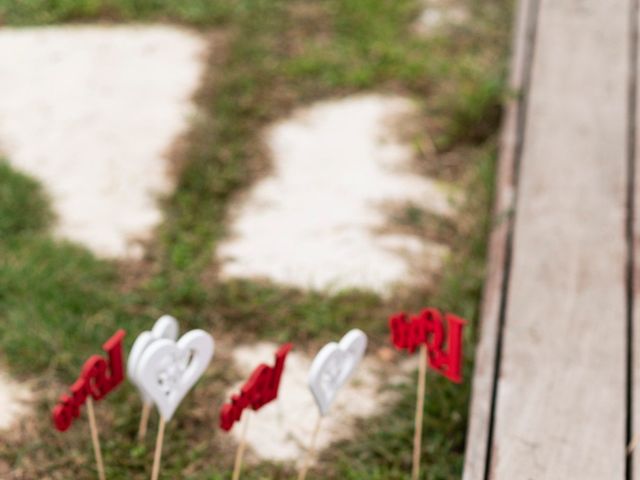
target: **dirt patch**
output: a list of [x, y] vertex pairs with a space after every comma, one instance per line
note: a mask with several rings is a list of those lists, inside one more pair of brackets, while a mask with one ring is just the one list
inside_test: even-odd
[[[302, 352], [293, 350], [288, 356], [281, 383], [278, 399], [251, 416], [247, 440], [255, 459], [265, 459], [279, 461], [300, 461], [303, 457], [318, 415], [318, 411], [307, 385], [307, 375], [313, 359]], [[325, 448], [334, 441], [348, 437], [356, 419], [375, 415], [390, 399], [390, 395], [379, 393], [383, 363], [373, 356], [369, 356], [364, 359], [351, 380], [342, 388], [328, 416], [324, 418], [317, 442], [318, 449]], [[247, 377], [259, 363], [273, 364], [273, 356], [278, 347], [276, 344], [263, 342], [255, 344], [237, 347], [232, 354], [237, 370]], [[236, 424], [231, 433], [237, 441], [241, 440], [242, 424]], [[227, 397], [238, 390], [243, 383], [239, 383], [228, 391]]]
[[423, 3], [423, 9], [413, 26], [415, 32], [420, 35], [429, 35], [440, 32], [447, 27], [464, 25], [469, 19], [469, 13], [467, 8], [459, 2], [452, 0], [425, 0]]
[[273, 158], [273, 172], [257, 182], [248, 194], [232, 208], [231, 237], [218, 247], [222, 278], [267, 278], [280, 283], [314, 289], [367, 288], [386, 294], [390, 286], [400, 283], [409, 284], [418, 280], [412, 275], [411, 266], [418, 259], [428, 259], [432, 270], [438, 270], [446, 248], [417, 236], [399, 233], [380, 233], [387, 221], [384, 205], [410, 202], [433, 214], [447, 216], [453, 213], [446, 186], [437, 181], [415, 173], [412, 164], [415, 153], [411, 144], [400, 139], [397, 131], [400, 121], [415, 118], [417, 106], [405, 97], [370, 94], [323, 102], [295, 111], [291, 117], [275, 124], [266, 130], [266, 140]]
[[0, 405], [2, 405], [2, 409], [0, 409], [0, 430], [5, 430], [11, 427], [24, 415], [29, 411], [32, 398], [32, 394], [31, 390], [27, 385], [16, 382], [5, 373], [0, 372]]
[[0, 33], [0, 89], [11, 94], [0, 96], [0, 148], [13, 166], [35, 177], [43, 183], [51, 197], [58, 219], [56, 231], [59, 236], [84, 244], [97, 254], [109, 257], [140, 256], [143, 249], [140, 241], [148, 240], [151, 231], [162, 220], [157, 198], [167, 194], [174, 188], [169, 157], [174, 141], [183, 134], [195, 109], [191, 100], [203, 74], [207, 42], [204, 37], [183, 29], [166, 26], [84, 26], [48, 28], [3, 29]]

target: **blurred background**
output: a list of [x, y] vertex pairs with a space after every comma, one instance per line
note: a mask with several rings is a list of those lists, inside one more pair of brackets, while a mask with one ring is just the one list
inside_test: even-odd
[[[416, 362], [390, 349], [386, 317], [398, 310], [415, 311], [430, 304], [468, 318], [464, 384], [459, 386], [431, 374], [428, 381], [423, 452], [427, 479], [458, 479], [462, 471], [473, 352], [493, 191], [497, 136], [503, 102], [512, 13], [510, 0], [0, 0], [0, 404], [0, 477], [8, 479], [95, 478], [87, 421], [78, 420], [67, 433], [53, 430], [49, 410], [76, 377], [83, 363], [118, 327], [127, 330], [126, 347], [164, 313], [173, 314], [183, 330], [202, 327], [216, 338], [216, 356], [202, 381], [184, 401], [166, 434], [161, 478], [228, 479], [238, 436], [217, 430], [218, 409], [233, 385], [243, 380], [258, 361], [269, 361], [278, 343], [291, 340], [295, 345], [282, 392], [283, 403], [252, 424], [245, 478], [291, 478], [316, 418], [304, 378], [314, 351], [355, 326], [367, 331], [371, 343], [360, 373], [343, 393], [332, 421], [320, 436], [320, 455], [308, 478], [405, 479], [411, 466]], [[126, 383], [96, 407], [108, 478], [147, 478], [150, 469], [153, 434], [142, 445], [135, 441], [141, 407], [136, 390]]]

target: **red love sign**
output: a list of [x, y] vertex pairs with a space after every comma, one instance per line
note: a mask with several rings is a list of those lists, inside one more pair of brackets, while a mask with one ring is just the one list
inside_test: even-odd
[[288, 343], [280, 347], [275, 356], [275, 363], [274, 367], [270, 367], [265, 364], [261, 364], [254, 370], [249, 379], [242, 388], [239, 395], [232, 395], [230, 402], [223, 405], [220, 411], [220, 420], [219, 424], [220, 428], [226, 431], [230, 430], [235, 422], [239, 420], [244, 409], [249, 407], [256, 411], [266, 404], [277, 398], [281, 376], [282, 374], [286, 357], [292, 348], [292, 344]]
[[407, 314], [403, 312], [392, 315], [389, 320], [389, 324], [393, 344], [399, 349], [404, 349], [412, 353], [422, 344], [426, 345], [428, 354], [429, 366], [449, 379], [457, 383], [461, 383], [462, 345], [462, 330], [466, 321], [448, 312], [445, 316], [447, 324], [446, 332], [447, 336], [446, 342], [447, 350], [443, 349], [445, 341], [445, 328], [441, 314], [437, 309], [427, 308], [417, 315], [412, 316], [408, 322]]
[[91, 396], [94, 400], [100, 400], [121, 383], [124, 377], [122, 344], [125, 334], [125, 330], [119, 330], [101, 347], [108, 355], [108, 361], [97, 355], [91, 356], [85, 363], [78, 379], [70, 388], [71, 395], [63, 394], [54, 408], [52, 414], [52, 419], [56, 429], [63, 432], [70, 427], [74, 419], [80, 415], [80, 408], [86, 401], [87, 397]]

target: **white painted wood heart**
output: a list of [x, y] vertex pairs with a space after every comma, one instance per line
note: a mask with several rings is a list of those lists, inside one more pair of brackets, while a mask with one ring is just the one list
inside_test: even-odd
[[338, 343], [332, 342], [324, 346], [315, 357], [310, 370], [308, 380], [309, 386], [320, 412], [322, 416], [327, 414], [339, 390], [351, 376], [363, 357], [367, 346], [367, 335], [359, 329], [352, 329]]
[[151, 405], [153, 401], [150, 395], [145, 391], [137, 377], [137, 367], [144, 351], [155, 341], [163, 338], [175, 341], [178, 337], [179, 327], [177, 320], [173, 317], [169, 315], [164, 315], [157, 320], [151, 330], [142, 332], [136, 339], [129, 354], [127, 361], [127, 375], [129, 379], [137, 388], [142, 398], [144, 404]]
[[182, 400], [204, 372], [209, 364], [214, 353], [214, 338], [203, 330], [193, 330], [184, 334], [177, 342], [166, 339], [160, 339], [151, 343], [143, 353], [138, 364], [136, 375], [145, 391], [152, 399], [165, 421], [169, 421]]

